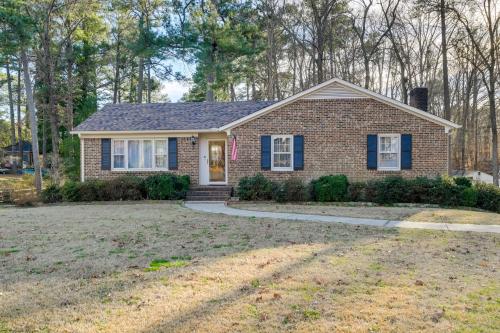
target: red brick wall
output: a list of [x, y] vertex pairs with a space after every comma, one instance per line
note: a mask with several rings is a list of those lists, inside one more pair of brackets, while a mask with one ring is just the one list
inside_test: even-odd
[[[232, 133], [238, 137], [238, 161], [230, 161], [231, 152], [228, 151], [228, 176], [229, 184], [236, 185], [241, 177], [253, 175], [259, 172], [274, 180], [282, 180], [294, 176], [300, 177], [307, 181], [328, 174], [345, 174], [352, 180], [363, 180], [390, 175], [400, 175], [406, 177], [426, 176], [433, 177], [447, 172], [447, 143], [448, 137], [443, 127], [385, 104], [369, 99], [343, 100], [303, 100], [292, 103], [233, 129]], [[366, 146], [367, 134], [381, 134], [384, 133], [413, 134], [413, 165], [411, 170], [391, 171], [368, 170], [366, 166]], [[261, 171], [260, 164], [260, 135], [276, 135], [275, 134], [304, 135], [304, 170], [287, 172]], [[98, 178], [107, 179], [126, 174], [145, 176], [154, 172], [121, 172], [105, 171], [100, 169], [101, 154], [100, 139], [84, 139], [85, 163], [85, 179]], [[189, 174], [193, 184], [198, 184], [199, 172], [199, 143], [193, 146], [188, 137], [178, 138], [178, 150], [179, 170], [173, 171], [178, 174]], [[231, 146], [228, 141], [229, 150]]]
[[[390, 175], [400, 175], [406, 177], [427, 176], [431, 177], [447, 172], [447, 143], [448, 137], [443, 127], [395, 108], [371, 99], [345, 99], [343, 100], [302, 100], [292, 103], [233, 129], [231, 133], [236, 135], [238, 140], [238, 161], [229, 161], [229, 184], [236, 185], [240, 177], [253, 175], [259, 172], [274, 180], [282, 180], [295, 175], [307, 181], [325, 174], [345, 174], [352, 180], [362, 180]], [[412, 134], [413, 144], [413, 165], [411, 170], [393, 171], [368, 170], [366, 166], [367, 134], [382, 134], [384, 133]], [[304, 135], [304, 170], [287, 172], [261, 171], [260, 164], [260, 135], [278, 135], [277, 134]]]
[[[84, 172], [85, 180], [94, 179], [110, 179], [125, 175], [146, 176], [159, 173], [158, 171], [144, 172], [111, 171], [107, 170], [101, 170], [101, 139], [97, 138], [86, 138], [82, 139], [84, 147]], [[192, 184], [198, 184], [199, 152], [198, 145], [192, 145], [190, 137], [180, 137], [178, 140], [178, 170], [172, 170], [167, 172], [183, 175], [190, 175]]]

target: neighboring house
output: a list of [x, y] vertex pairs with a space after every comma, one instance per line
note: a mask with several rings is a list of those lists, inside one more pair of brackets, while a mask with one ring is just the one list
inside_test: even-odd
[[[2, 148], [2, 155], [1, 162], [4, 164], [12, 165], [14, 162], [19, 164], [19, 144], [7, 146]], [[23, 167], [28, 167], [32, 166], [33, 159], [32, 150], [32, 146], [31, 142], [22, 140], [23, 156]]]
[[465, 173], [464, 177], [466, 177], [473, 181], [488, 184], [493, 184], [493, 176], [484, 172], [478, 171], [479, 170], [475, 170], [473, 171], [469, 171]]
[[[274, 180], [282, 180], [291, 177], [299, 177], [307, 181], [322, 175], [345, 174], [353, 181], [395, 175], [407, 177], [426, 176], [433, 177], [447, 172], [447, 155], [449, 131], [460, 126], [424, 111], [338, 79], [333, 79], [278, 102], [217, 102], [107, 105], [73, 130], [81, 138], [81, 179], [107, 179], [127, 174], [143, 176], [165, 171], [190, 175], [193, 184], [208, 185], [236, 185], [240, 178], [261, 173]], [[418, 87], [411, 96], [414, 105], [427, 108], [427, 89]], [[237, 157], [230, 151], [236, 138]]]

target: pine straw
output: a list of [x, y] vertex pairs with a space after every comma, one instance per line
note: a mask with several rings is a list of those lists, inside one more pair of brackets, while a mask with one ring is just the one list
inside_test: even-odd
[[343, 205], [340, 203], [292, 203], [282, 204], [266, 202], [265, 203], [253, 202], [236, 202], [231, 204], [234, 208], [238, 208], [248, 210], [294, 213], [326, 215], [384, 219], [397, 220], [404, 220], [414, 222], [428, 222], [445, 223], [468, 224], [500, 225], [500, 214], [484, 211], [460, 209], [451, 209], [428, 207], [418, 207], [412, 206], [406, 207], [400, 206], [396, 207], [386, 206], [355, 206]]
[[[429, 332], [459, 330], [492, 332], [500, 326], [499, 239], [497, 235], [389, 229], [245, 218], [200, 214], [170, 203], [140, 203], [106, 204], [99, 204], [0, 209], [0, 249], [6, 249], [0, 257], [0, 331], [101, 332], [246, 332], [250, 331], [343, 332]], [[188, 265], [146, 271], [153, 259], [183, 258]]]

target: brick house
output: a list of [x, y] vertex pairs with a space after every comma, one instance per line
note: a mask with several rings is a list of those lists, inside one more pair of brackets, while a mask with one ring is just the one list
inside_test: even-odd
[[[426, 176], [433, 177], [447, 172], [448, 143], [450, 130], [461, 126], [424, 111], [427, 106], [427, 90], [419, 88], [410, 94], [413, 107], [339, 79], [333, 79], [278, 102], [217, 102], [107, 105], [73, 130], [81, 138], [81, 180], [111, 178], [126, 174], [143, 176], [166, 171], [178, 174], [188, 174], [195, 185], [236, 185], [241, 177], [253, 175], [259, 172], [276, 181], [297, 176], [307, 181], [325, 174], [346, 174], [350, 180], [363, 180], [390, 175], [400, 175], [406, 177]], [[236, 141], [237, 154], [232, 154], [233, 141]]]

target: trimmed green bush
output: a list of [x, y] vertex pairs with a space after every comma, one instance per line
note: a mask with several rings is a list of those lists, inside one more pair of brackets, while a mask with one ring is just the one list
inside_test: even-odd
[[455, 184], [460, 186], [469, 187], [469, 188], [472, 187], [472, 182], [469, 178], [463, 177], [455, 177], [454, 180]]
[[478, 192], [476, 188], [470, 187], [465, 187], [462, 191], [461, 205], [463, 206], [472, 207], [476, 207], [478, 198]]
[[237, 191], [238, 195], [241, 200], [268, 200], [272, 198], [273, 187], [271, 181], [264, 176], [260, 172], [254, 176], [250, 177], [245, 177], [241, 178], [239, 182]]
[[68, 182], [65, 182], [61, 189], [61, 192], [63, 201], [66, 201], [75, 202], [80, 200], [79, 182], [70, 181], [66, 181]]
[[477, 201], [476, 206], [479, 208], [496, 212], [500, 214], [500, 188], [492, 184], [481, 184], [477, 183], [479, 184], [475, 184], [475, 188], [477, 191]]
[[311, 185], [313, 190], [313, 196], [316, 201], [324, 202], [343, 201], [347, 199], [348, 189], [348, 178], [344, 175], [330, 175], [328, 176], [323, 176], [316, 180], [313, 180]]
[[374, 197], [367, 201], [372, 201], [381, 204], [390, 204], [398, 202], [404, 202], [408, 201], [408, 192], [407, 181], [401, 177], [397, 176], [392, 176], [379, 180], [374, 180], [369, 182], [369, 186], [373, 187], [374, 193]]
[[145, 188], [147, 195], [148, 199], [159, 200], [166, 200], [181, 199], [185, 198], [187, 192], [189, 188], [190, 181], [189, 176], [179, 176], [171, 174], [160, 174], [147, 177], [144, 181]]
[[52, 184], [43, 189], [41, 194], [41, 198], [44, 203], [53, 203], [60, 202], [62, 199], [61, 188], [54, 184]]

